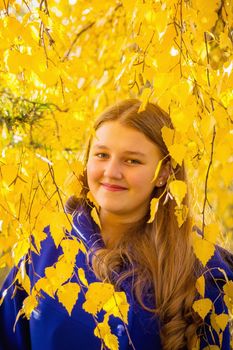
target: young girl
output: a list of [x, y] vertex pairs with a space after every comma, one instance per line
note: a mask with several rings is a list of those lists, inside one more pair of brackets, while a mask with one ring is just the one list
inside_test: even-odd
[[[206, 281], [205, 298], [210, 298], [216, 315], [229, 313], [224, 300], [223, 286], [226, 282], [226, 277], [233, 280], [233, 274], [229, 254], [217, 247], [214, 255], [204, 268], [194, 255], [191, 238], [193, 228], [189, 216], [179, 229], [174, 209], [177, 204], [173, 198], [167, 194], [167, 182], [171, 176], [177, 180], [185, 181], [185, 172], [184, 165], [172, 168], [170, 156], [161, 134], [163, 126], [173, 128], [168, 114], [156, 105], [149, 102], [144, 111], [140, 111], [141, 101], [130, 98], [107, 109], [97, 120], [95, 126], [96, 133], [91, 140], [88, 148], [86, 166], [82, 179], [83, 185], [82, 198], [69, 198], [65, 209], [73, 215], [73, 229], [62, 241], [57, 249], [49, 232], [49, 225], [45, 230], [47, 238], [42, 244], [40, 257], [32, 252], [30, 262], [25, 265], [33, 287], [40, 277], [45, 277], [48, 266], [56, 265], [62, 253], [63, 242], [67, 239], [77, 239], [83, 242], [87, 250], [87, 255], [81, 252], [77, 255], [71, 281], [80, 283], [77, 272], [77, 268], [83, 268], [89, 284], [102, 281], [113, 284], [116, 291], [125, 291], [129, 305], [128, 325], [119, 317], [110, 316], [109, 325], [111, 332], [118, 339], [114, 349], [127, 350], [151, 350], [210, 349], [209, 345], [216, 345], [219, 349], [230, 350], [230, 334], [229, 325], [222, 329], [213, 322], [213, 315], [210, 311], [203, 321], [192, 308], [194, 301], [201, 298], [196, 289], [197, 278], [203, 273]], [[105, 311], [101, 310], [94, 317], [84, 310], [86, 286], [82, 286], [82, 290], [70, 316], [58, 300], [56, 295], [52, 298], [48, 293], [42, 292], [37, 305], [29, 320], [20, 317], [14, 327], [16, 317], [27, 294], [20, 286], [11, 286], [17, 271], [16, 267], [11, 272], [2, 288], [8, 292], [0, 309], [0, 349], [25, 350], [106, 349], [110, 348], [108, 340], [99, 326], [104, 319]], [[94, 205], [99, 214], [100, 228], [94, 221], [91, 214]], [[159, 198], [157, 212], [153, 214], [150, 205], [153, 198]], [[188, 206], [187, 194], [182, 203]]]

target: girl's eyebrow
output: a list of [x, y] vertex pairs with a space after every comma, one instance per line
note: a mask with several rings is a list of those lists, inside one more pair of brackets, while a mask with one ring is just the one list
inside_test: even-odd
[[[122, 153], [126, 154], [140, 156], [146, 157], [146, 154], [142, 152], [138, 151], [134, 151], [126, 150]], [[93, 146], [93, 148], [102, 149], [108, 150], [110, 149], [106, 146], [101, 144], [97, 144]]]

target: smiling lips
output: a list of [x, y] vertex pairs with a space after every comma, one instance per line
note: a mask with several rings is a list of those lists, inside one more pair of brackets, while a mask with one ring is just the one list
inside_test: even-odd
[[120, 191], [127, 190], [127, 188], [115, 185], [113, 185], [105, 183], [101, 183], [102, 186], [107, 190], [115, 192], [116, 191]]

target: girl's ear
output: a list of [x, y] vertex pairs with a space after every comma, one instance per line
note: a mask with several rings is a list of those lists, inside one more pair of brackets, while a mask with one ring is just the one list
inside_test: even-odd
[[160, 170], [159, 175], [156, 180], [155, 185], [157, 187], [162, 187], [166, 184], [169, 177], [171, 173], [171, 166], [170, 161], [168, 161], [163, 165], [162, 166]]

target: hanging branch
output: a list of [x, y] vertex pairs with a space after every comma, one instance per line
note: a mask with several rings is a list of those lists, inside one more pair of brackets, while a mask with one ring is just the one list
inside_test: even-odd
[[[210, 81], [210, 76], [209, 67], [210, 63], [209, 54], [208, 47], [207, 36], [207, 32], [204, 32], [205, 46], [206, 50], [207, 62], [207, 80], [209, 88], [211, 86]], [[212, 97], [210, 97], [212, 111], [214, 111], [214, 107]]]
[[182, 67], [182, 61], [183, 45], [183, 16], [182, 7], [183, 3], [182, 5], [182, 0], [180, 0], [180, 52], [179, 59], [180, 73], [181, 77], [183, 76]]
[[71, 52], [73, 48], [80, 36], [93, 26], [95, 23], [96, 22], [92, 22], [90, 23], [79, 32], [76, 35], [68, 50], [68, 51], [63, 58], [62, 61], [63, 62], [67, 59], [68, 59]]
[[[205, 223], [205, 214], [206, 204], [208, 200], [207, 190], [208, 188], [208, 182], [210, 170], [211, 166], [213, 162], [213, 155], [215, 138], [216, 134], [216, 129], [214, 124], [213, 128], [213, 132], [211, 144], [211, 150], [210, 159], [207, 170], [205, 181], [205, 185], [204, 190], [205, 194], [204, 198], [202, 214], [202, 232], [204, 235]], [[210, 82], [210, 78], [209, 65], [210, 64], [208, 48], [207, 37], [207, 33], [205, 32], [204, 34], [206, 51], [207, 59], [207, 80], [209, 88], [211, 86]], [[214, 110], [214, 106], [212, 97], [210, 96], [211, 106], [213, 112]]]
[[205, 215], [206, 205], [208, 200], [208, 196], [207, 192], [208, 188], [208, 182], [210, 170], [211, 167], [213, 162], [213, 157], [214, 145], [216, 133], [216, 129], [214, 125], [213, 130], [213, 132], [211, 144], [211, 149], [210, 160], [208, 166], [206, 175], [205, 180], [204, 193], [205, 193], [203, 205], [202, 214], [202, 232], [204, 235], [205, 223]]

